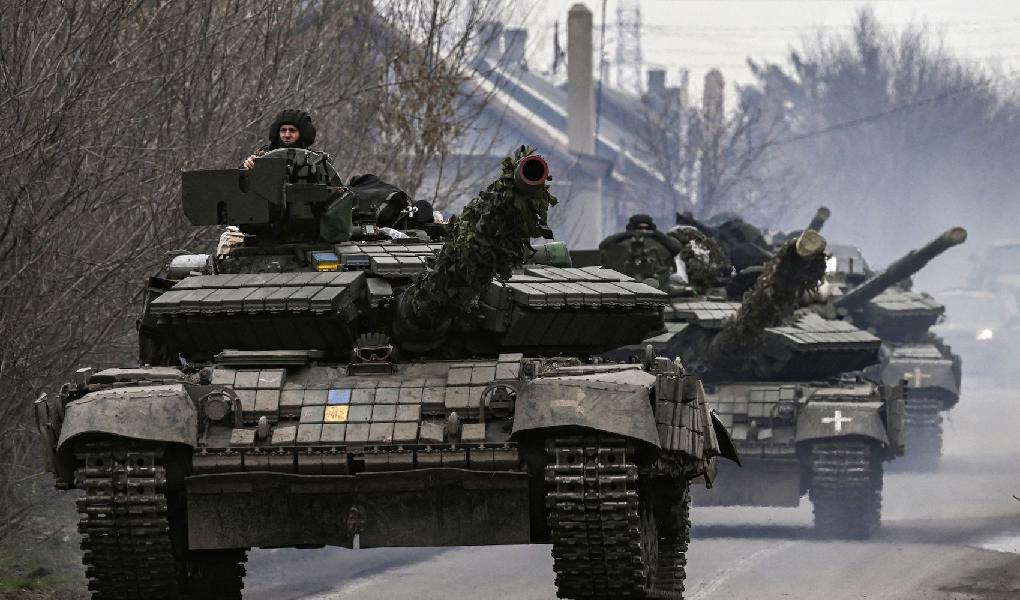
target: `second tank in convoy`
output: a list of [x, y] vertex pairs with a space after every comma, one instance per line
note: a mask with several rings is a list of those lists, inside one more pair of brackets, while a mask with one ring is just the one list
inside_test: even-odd
[[[883, 463], [902, 453], [903, 400], [898, 387], [879, 384], [857, 375], [842, 375], [878, 362], [880, 339], [846, 322], [826, 319], [813, 310], [800, 308], [804, 298], [816, 294], [826, 268], [825, 240], [812, 229], [782, 243], [763, 265], [755, 265], [751, 257], [770, 254], [760, 241], [744, 239], [734, 244], [717, 244], [706, 230], [689, 225], [668, 232], [684, 246], [677, 274], [665, 287], [671, 294], [666, 333], [649, 339], [659, 353], [681, 358], [686, 368], [704, 377], [708, 401], [729, 428], [745, 469], [732, 469], [720, 464], [724, 476], [713, 489], [695, 495], [696, 504], [796, 506], [805, 493], [813, 502], [816, 528], [825, 534], [842, 537], [867, 537], [880, 522]], [[725, 262], [735, 255], [745, 261], [739, 272]], [[637, 350], [619, 349], [614, 356]]]

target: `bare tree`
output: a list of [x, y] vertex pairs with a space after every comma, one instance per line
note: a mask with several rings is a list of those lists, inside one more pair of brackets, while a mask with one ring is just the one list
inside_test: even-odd
[[700, 217], [709, 217], [721, 211], [747, 212], [768, 196], [760, 190], [774, 188], [778, 179], [764, 176], [760, 167], [770, 143], [779, 137], [786, 127], [780, 118], [740, 99], [736, 108], [726, 111], [724, 99], [725, 83], [720, 72], [712, 70], [706, 78], [706, 92], [700, 107], [688, 103], [685, 94], [671, 88], [657, 94], [646, 94], [629, 127], [635, 132], [636, 151], [647, 158], [664, 182], [667, 194], [640, 197], [633, 208], [669, 220], [674, 212], [688, 211]]
[[457, 91], [473, 52], [477, 28], [495, 5], [488, 0], [319, 1], [287, 3], [264, 0], [204, 0], [105, 2], [96, 0], [14, 0], [0, 4], [0, 109], [6, 120], [0, 131], [0, 503], [0, 539], [11, 516], [25, 501], [30, 475], [39, 467], [24, 450], [33, 443], [29, 408], [33, 399], [66, 379], [77, 365], [129, 364], [135, 354], [133, 319], [146, 277], [173, 248], [209, 249], [214, 233], [187, 227], [177, 204], [181, 169], [237, 165], [264, 137], [271, 117], [282, 108], [300, 107], [313, 112], [321, 146], [333, 155], [341, 172], [380, 172], [414, 192], [429, 158], [441, 152], [470, 121], [471, 111], [456, 111]]
[[758, 144], [768, 148], [757, 175], [766, 178], [785, 172], [792, 192], [763, 200], [773, 217], [807, 204], [798, 219], [806, 221], [807, 211], [824, 202], [843, 218], [834, 218], [827, 229], [867, 244], [874, 254], [889, 256], [902, 249], [900, 232], [905, 228], [938, 230], [963, 214], [971, 224], [1004, 222], [1003, 213], [1016, 214], [1015, 203], [1008, 201], [1019, 182], [1013, 159], [1020, 145], [1020, 109], [1010, 89], [1014, 79], [956, 59], [924, 25], [897, 32], [881, 25], [870, 10], [859, 12], [850, 35], [820, 34], [789, 55], [787, 64], [753, 63], [757, 83], [741, 90], [743, 103], [783, 122], [783, 134], [770, 140], [768, 132], [755, 133]]

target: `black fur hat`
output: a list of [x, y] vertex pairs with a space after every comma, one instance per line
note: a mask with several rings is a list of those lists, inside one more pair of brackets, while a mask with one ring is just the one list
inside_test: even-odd
[[644, 214], [636, 214], [631, 216], [626, 226], [626, 231], [631, 231], [639, 229], [644, 230], [656, 230], [657, 228], [651, 216]]
[[300, 134], [296, 147], [307, 148], [314, 143], [316, 135], [316, 131], [309, 113], [298, 109], [288, 109], [280, 112], [272, 125], [269, 133], [270, 145], [270, 149], [275, 149], [284, 147], [279, 138], [279, 130], [282, 125], [289, 124], [297, 127]]

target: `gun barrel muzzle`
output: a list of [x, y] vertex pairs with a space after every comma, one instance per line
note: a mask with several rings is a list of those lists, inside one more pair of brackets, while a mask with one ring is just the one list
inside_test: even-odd
[[802, 232], [796, 242], [796, 248], [797, 254], [803, 258], [808, 258], [823, 253], [826, 247], [826, 241], [824, 237], [815, 230], [809, 229]]
[[519, 162], [514, 173], [515, 186], [523, 191], [539, 189], [550, 178], [549, 167], [544, 158], [538, 155], [532, 155], [524, 158]]

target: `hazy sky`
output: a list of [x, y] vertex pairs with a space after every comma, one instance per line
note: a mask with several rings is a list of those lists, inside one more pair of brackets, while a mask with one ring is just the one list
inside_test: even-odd
[[[820, 28], [830, 31], [848, 31], [855, 12], [862, 6], [872, 6], [881, 21], [900, 29], [911, 24], [927, 23], [959, 57], [996, 65], [1006, 71], [1020, 68], [1020, 0], [884, 0], [865, 2], [854, 0], [646, 0], [625, 2], [639, 5], [642, 19], [641, 45], [645, 67], [666, 67], [670, 80], [681, 66], [691, 70], [694, 92], [708, 68], [719, 67], [730, 81], [745, 81], [750, 77], [743, 60], [748, 56], [776, 60], [782, 59], [788, 49]], [[540, 72], [550, 69], [553, 23], [560, 20], [561, 42], [565, 43], [565, 22], [568, 9], [576, 0], [529, 0], [514, 3], [518, 20], [528, 20], [530, 66]], [[605, 54], [611, 63], [614, 59], [618, 0], [607, 0], [606, 5], [606, 35]], [[593, 11], [595, 19], [595, 44], [598, 49], [602, 0], [587, 0], [586, 4]], [[610, 80], [615, 76], [615, 69], [610, 65]]]

